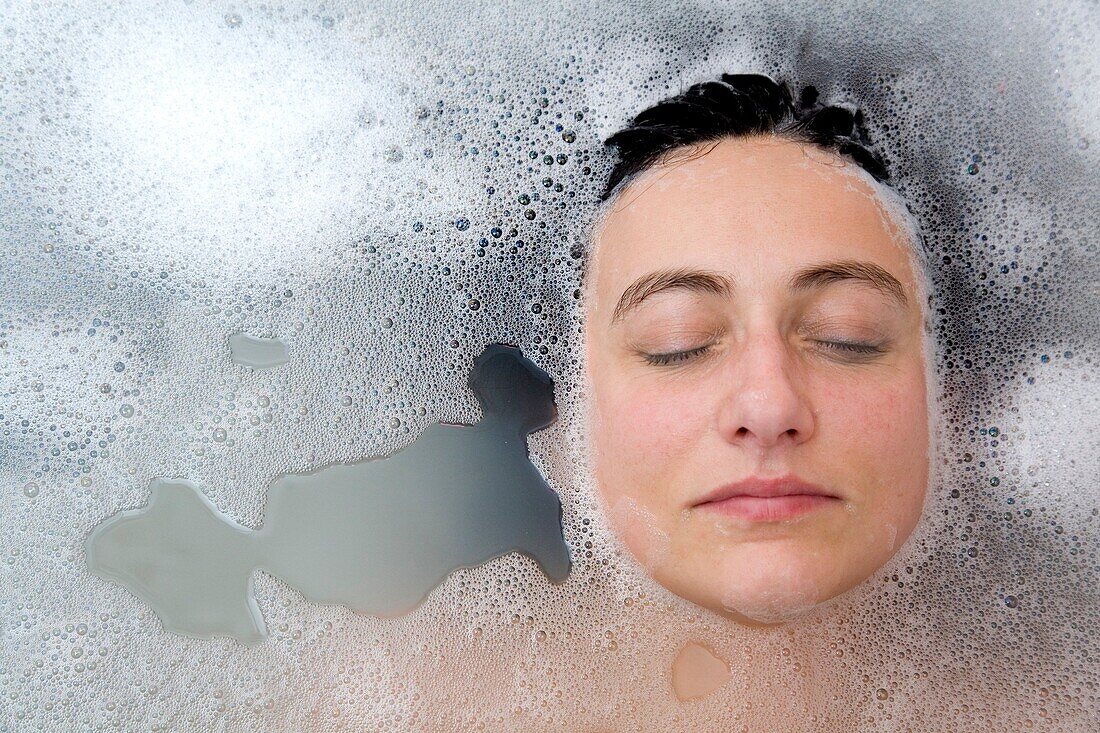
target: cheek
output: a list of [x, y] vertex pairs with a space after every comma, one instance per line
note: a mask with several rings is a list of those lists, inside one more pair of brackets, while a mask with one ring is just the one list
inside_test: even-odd
[[666, 384], [640, 384], [626, 376], [608, 378], [596, 384], [596, 408], [595, 435], [600, 473], [614, 480], [617, 491], [634, 495], [646, 493], [669, 483], [684, 467], [687, 455], [708, 423], [707, 407], [697, 394], [687, 394]]
[[671, 386], [651, 383], [643, 385], [624, 379], [608, 384], [608, 389], [597, 395], [597, 402], [604, 445], [621, 459], [634, 461], [638, 470], [652, 470], [680, 458], [693, 443], [693, 438], [706, 423], [706, 409], [697, 395], [687, 394]]
[[897, 448], [906, 444], [904, 438], [912, 428], [912, 419], [918, 410], [918, 402], [923, 413], [923, 402], [919, 394], [905, 385], [888, 387], [860, 386], [847, 390], [837, 390], [831, 396], [828, 405], [824, 407], [830, 417], [828, 425], [846, 445], [887, 458], [897, 452]]
[[827, 403], [820, 406], [824, 421], [823, 428], [828, 432], [823, 441], [842, 462], [833, 467], [853, 486], [859, 486], [865, 507], [885, 521], [898, 526], [908, 525], [920, 511], [927, 482], [928, 442], [927, 406], [923, 375], [912, 371], [887, 384], [869, 381], [843, 389], [833, 389], [828, 392]]

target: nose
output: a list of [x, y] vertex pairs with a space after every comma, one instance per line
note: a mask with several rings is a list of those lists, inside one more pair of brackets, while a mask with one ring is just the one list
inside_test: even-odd
[[793, 359], [781, 337], [776, 335], [758, 337], [746, 343], [733, 357], [718, 416], [719, 430], [726, 441], [759, 451], [803, 443], [812, 436], [815, 426], [814, 415], [803, 385], [799, 382]]

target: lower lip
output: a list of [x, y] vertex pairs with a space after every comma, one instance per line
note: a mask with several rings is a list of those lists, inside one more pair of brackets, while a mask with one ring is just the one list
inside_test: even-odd
[[777, 521], [789, 519], [823, 508], [839, 500], [835, 497], [819, 495], [787, 495], [774, 497], [738, 496], [719, 501], [705, 503], [701, 506], [714, 510], [729, 516], [733, 516], [752, 521]]

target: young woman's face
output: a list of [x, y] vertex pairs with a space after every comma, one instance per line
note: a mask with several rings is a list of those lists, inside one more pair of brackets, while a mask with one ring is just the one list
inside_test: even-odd
[[907, 539], [921, 515], [928, 476], [928, 423], [921, 298], [903, 231], [894, 224], [864, 173], [826, 151], [774, 137], [725, 139], [700, 157], [668, 161], [648, 171], [623, 190], [597, 233], [587, 294], [587, 366], [593, 397], [592, 425], [598, 486], [612, 523], [633, 554], [663, 586], [684, 598], [750, 625], [786, 620], [859, 584], [884, 564]]

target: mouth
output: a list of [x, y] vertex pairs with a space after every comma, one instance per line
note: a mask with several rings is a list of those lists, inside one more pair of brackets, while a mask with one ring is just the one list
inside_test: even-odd
[[718, 513], [751, 521], [765, 522], [786, 520], [841, 503], [841, 498], [827, 489], [792, 476], [767, 479], [753, 477], [720, 487], [700, 499], [694, 506]]

